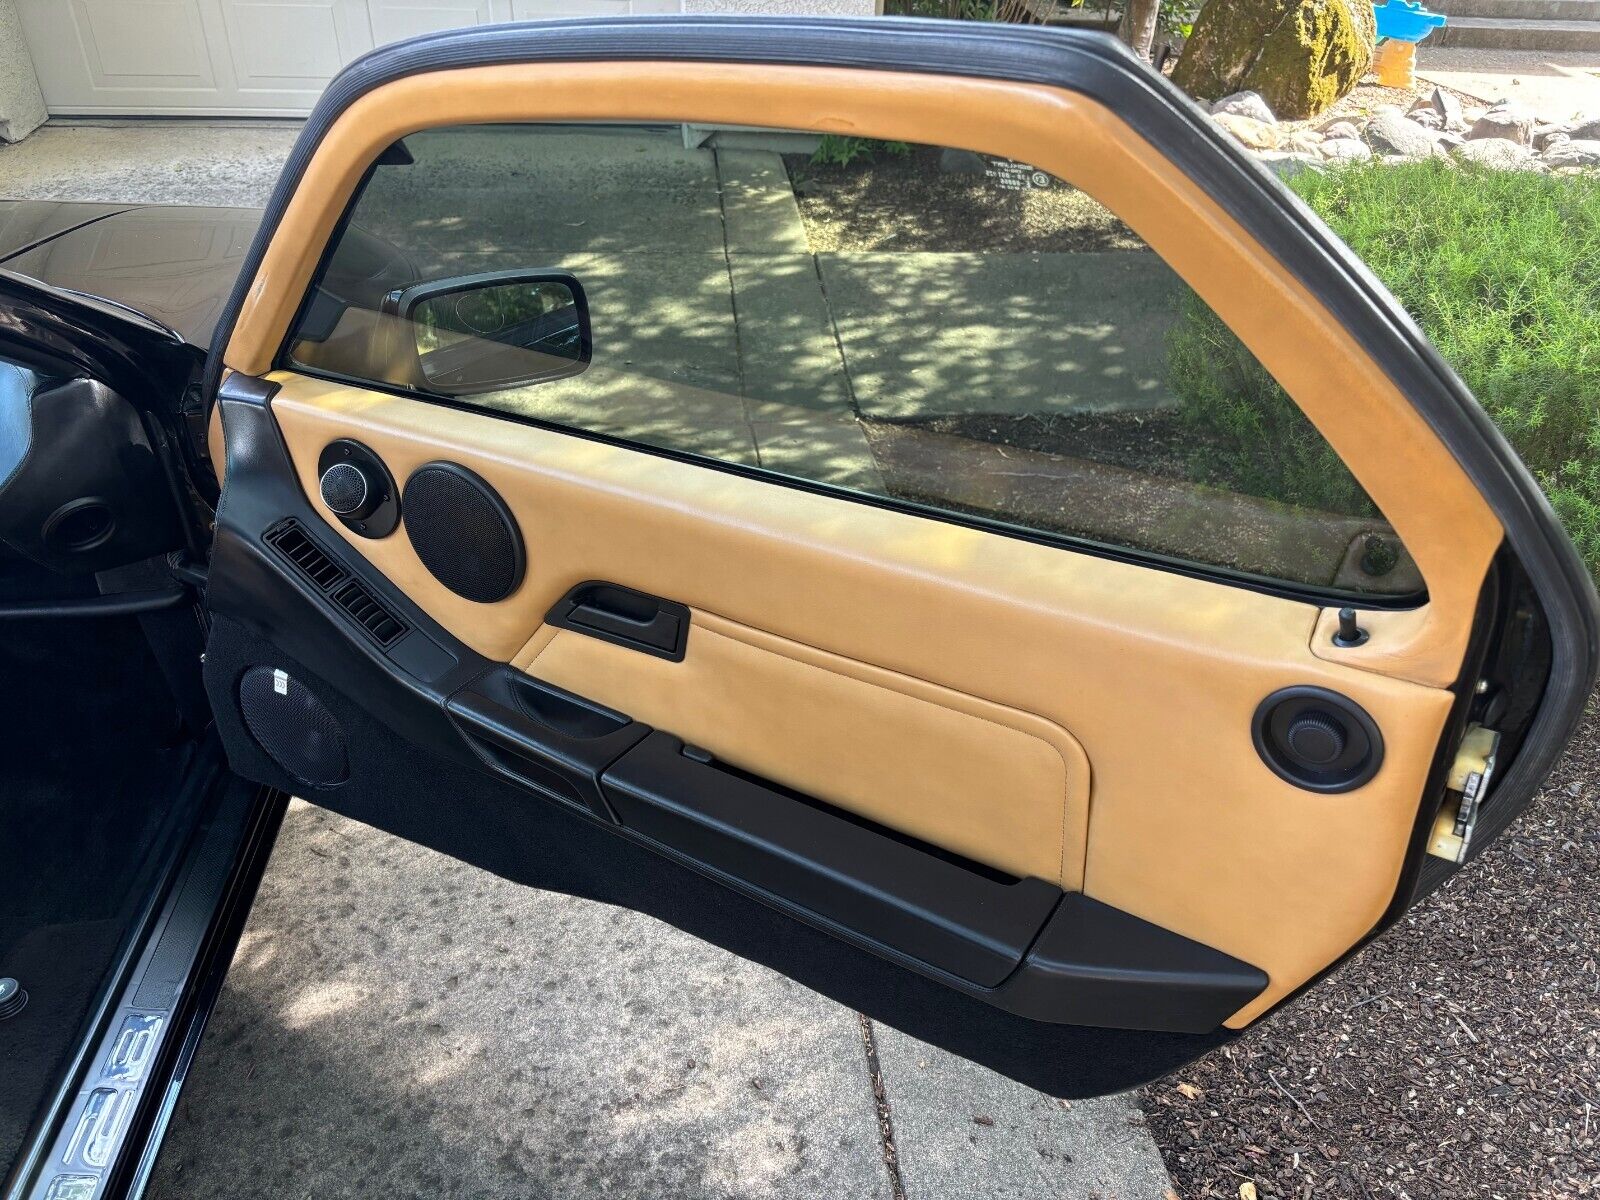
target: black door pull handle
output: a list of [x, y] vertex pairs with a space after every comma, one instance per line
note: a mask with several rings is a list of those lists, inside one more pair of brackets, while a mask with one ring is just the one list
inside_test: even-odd
[[689, 610], [682, 604], [610, 583], [589, 581], [571, 590], [547, 613], [546, 622], [556, 627], [568, 629], [635, 650], [674, 661], [681, 661], [685, 654], [690, 618]]

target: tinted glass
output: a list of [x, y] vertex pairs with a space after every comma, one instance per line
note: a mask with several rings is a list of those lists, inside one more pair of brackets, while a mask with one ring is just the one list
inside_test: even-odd
[[1353, 593], [1416, 595], [1423, 586], [1407, 553], [1354, 478], [1257, 361], [1154, 252], [1091, 197], [1028, 165], [937, 147], [675, 126], [514, 126], [438, 129], [410, 137], [373, 172], [292, 339], [287, 358], [297, 367], [424, 394], [449, 394], [394, 348], [415, 346], [420, 332], [398, 315], [394, 298], [407, 289], [489, 272], [569, 272], [581, 282], [592, 327], [592, 365], [581, 374], [477, 392], [468, 402], [499, 412], [995, 522], [1034, 534], [1091, 541], [1239, 573]]

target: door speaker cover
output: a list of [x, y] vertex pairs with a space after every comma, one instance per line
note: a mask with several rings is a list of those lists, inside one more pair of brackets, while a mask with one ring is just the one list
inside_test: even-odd
[[252, 737], [275, 763], [299, 783], [320, 787], [337, 786], [348, 777], [348, 757], [344, 733], [336, 718], [311, 691], [284, 671], [260, 665], [246, 670], [239, 684], [239, 701], [242, 717]]
[[404, 527], [418, 557], [433, 576], [453, 592], [471, 601], [490, 604], [510, 596], [522, 582], [524, 567], [523, 545], [519, 528], [501, 497], [486, 481], [458, 464], [435, 461], [418, 468], [408, 479], [403, 492]]

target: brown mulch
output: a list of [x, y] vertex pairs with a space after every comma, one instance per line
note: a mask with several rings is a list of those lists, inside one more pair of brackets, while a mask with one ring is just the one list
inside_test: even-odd
[[1056, 181], [1053, 186], [1013, 189], [984, 174], [978, 156], [964, 154], [951, 165], [969, 169], [946, 170], [940, 147], [916, 146], [899, 155], [880, 150], [844, 165], [812, 164], [804, 154], [784, 156], [812, 252], [935, 251], [945, 252], [1143, 250], [1145, 244], [1108, 210], [1078, 190]]
[[1346, 968], [1262, 1027], [1192, 1067], [1143, 1090], [1141, 1103], [1182, 1197], [1236, 1197], [1249, 1181], [1263, 1200], [1276, 1197], [1559, 1199], [1600, 1195], [1600, 991], [1595, 944], [1600, 935], [1600, 719], [1592, 698], [1589, 713], [1537, 801], [1502, 839]]
[[1139, 413], [1083, 413], [1069, 412], [941, 414], [904, 422], [929, 432], [1043, 454], [1068, 455], [1175, 480], [1190, 480], [1196, 478], [1196, 445], [1205, 443], [1205, 431], [1172, 409]]

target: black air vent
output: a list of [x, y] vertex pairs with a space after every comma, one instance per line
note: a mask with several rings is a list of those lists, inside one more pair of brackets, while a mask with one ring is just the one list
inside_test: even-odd
[[276, 548], [310, 582], [323, 591], [327, 591], [345, 577], [345, 572], [312, 541], [297, 522], [290, 520], [279, 525], [265, 534], [265, 540]]
[[356, 580], [349, 579], [333, 593], [334, 602], [346, 611], [381, 645], [389, 646], [405, 632], [405, 626], [383, 606]]
[[299, 522], [289, 518], [264, 534], [264, 540], [289, 562], [303, 578], [325, 593], [381, 646], [389, 647], [407, 632], [407, 626], [372, 595], [370, 591], [309, 536]]

